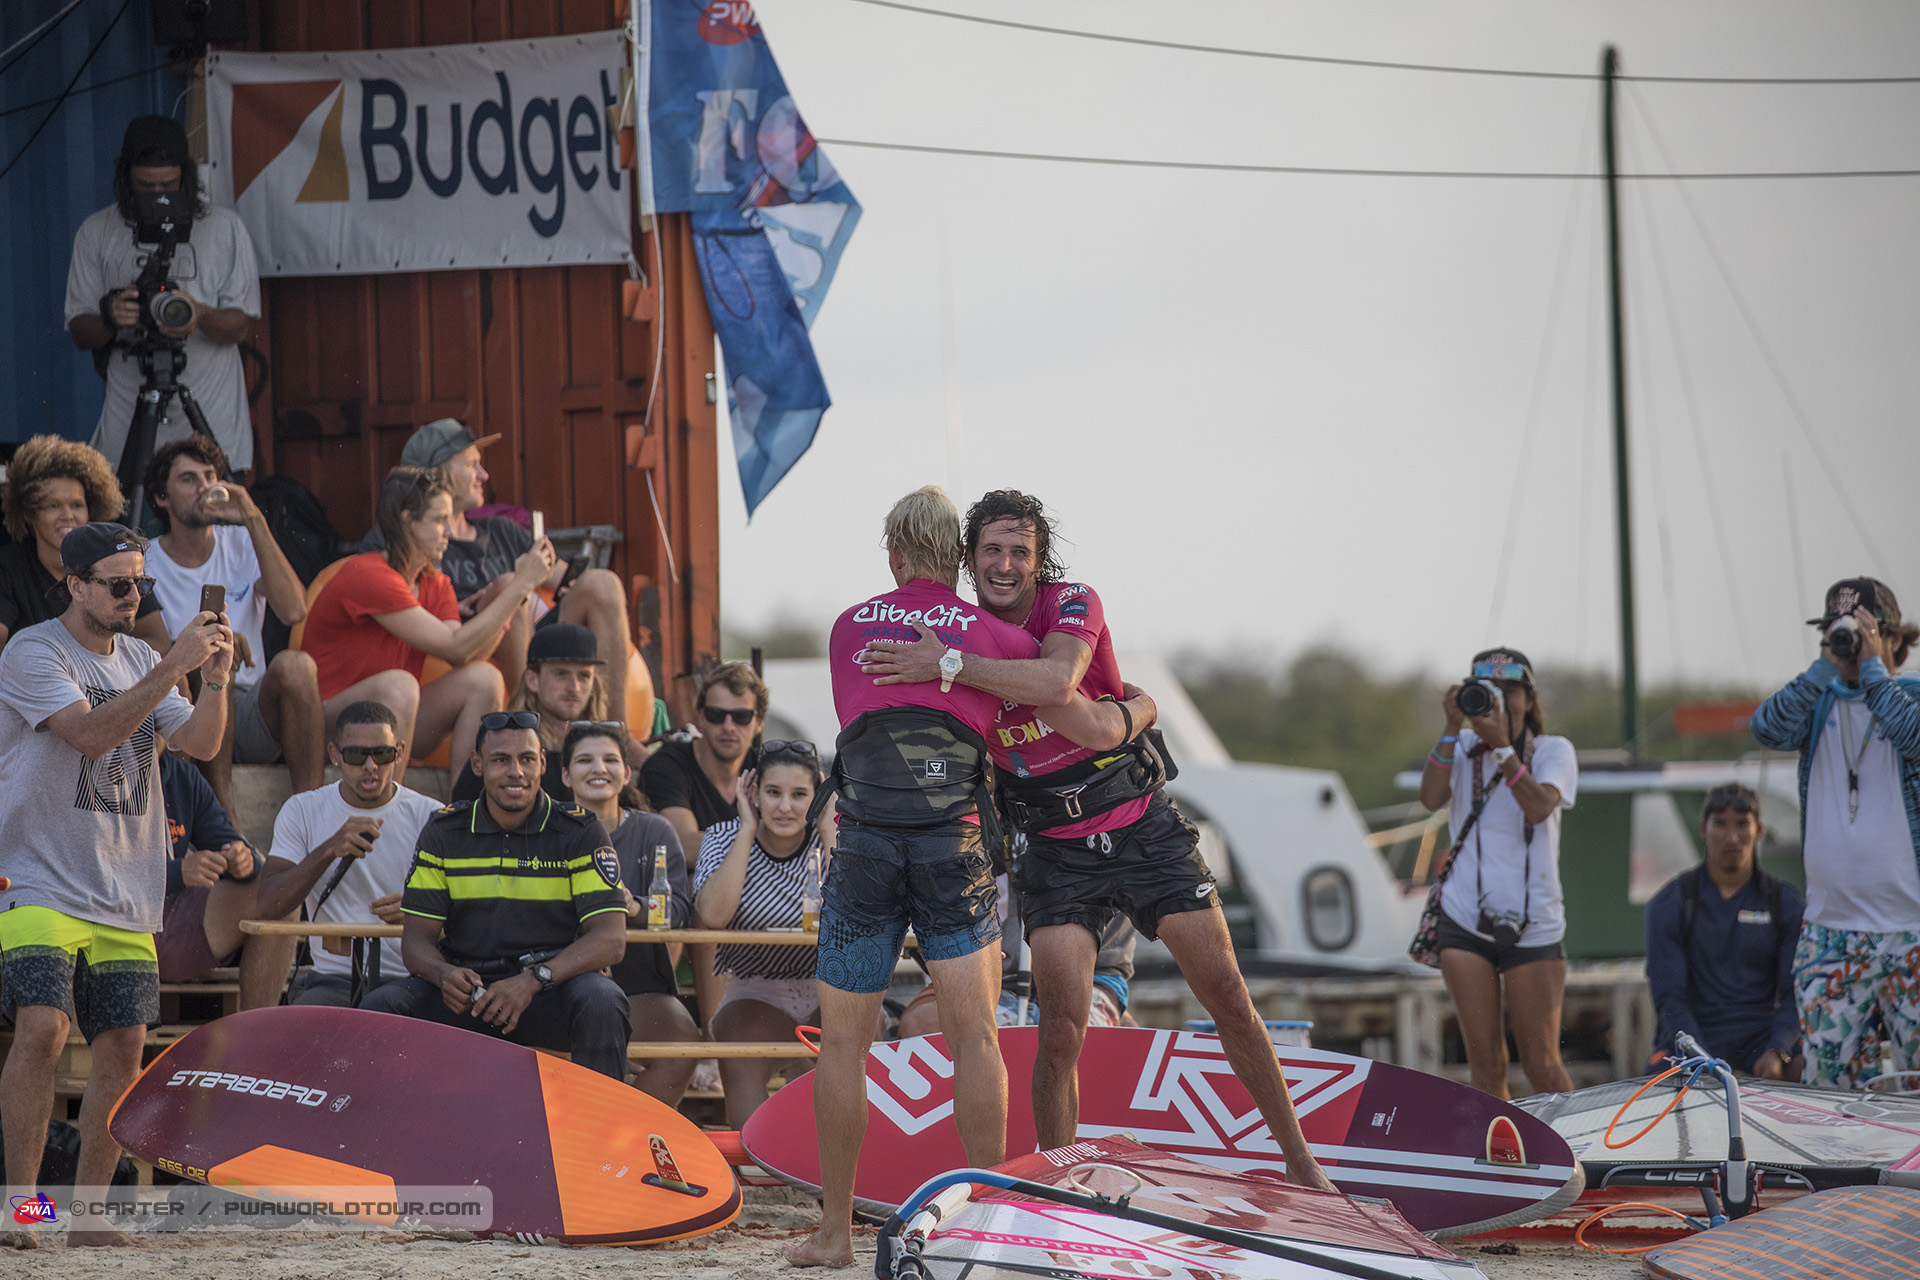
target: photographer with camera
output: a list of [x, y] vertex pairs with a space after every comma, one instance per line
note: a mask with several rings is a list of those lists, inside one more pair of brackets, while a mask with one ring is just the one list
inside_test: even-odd
[[[189, 389], [205, 415], [209, 429], [238, 472], [252, 469], [253, 440], [239, 346], [261, 311], [258, 273], [251, 239], [235, 212], [206, 203], [182, 125], [165, 116], [141, 116], [128, 123], [114, 170], [115, 204], [88, 216], [76, 234], [67, 285], [66, 317], [75, 346], [94, 353], [108, 385], [92, 444], [119, 468], [147, 373], [142, 356], [158, 363], [161, 382]], [[152, 448], [187, 435], [192, 426], [186, 403], [169, 398], [163, 404]]]
[[1821, 616], [1808, 621], [1822, 632], [1820, 653], [1810, 667], [1758, 707], [1751, 720], [1754, 737], [1766, 748], [1798, 752], [1806, 905], [1792, 971], [1805, 1051], [1804, 1082], [1829, 1087], [1858, 1088], [1880, 1076], [1883, 1042], [1892, 1045], [1895, 1072], [1920, 1070], [1920, 985], [1915, 979], [1920, 936], [1920, 677], [1895, 675], [1920, 635], [1920, 626], [1902, 620], [1895, 596], [1882, 581], [1860, 576], [1831, 586]]
[[1565, 910], [1558, 873], [1561, 809], [1572, 808], [1577, 786], [1576, 754], [1568, 739], [1544, 734], [1544, 717], [1529, 660], [1516, 650], [1500, 647], [1474, 655], [1468, 681], [1450, 687], [1442, 700], [1446, 726], [1422, 772], [1420, 800], [1430, 811], [1450, 804], [1454, 846], [1443, 866], [1437, 943], [1439, 965], [1456, 1008], [1474, 1087], [1505, 1100], [1508, 1096], [1508, 1056], [1502, 1015], [1503, 999], [1527, 1079], [1535, 1091], [1568, 1091], [1572, 1086], [1558, 1051], [1565, 969]]

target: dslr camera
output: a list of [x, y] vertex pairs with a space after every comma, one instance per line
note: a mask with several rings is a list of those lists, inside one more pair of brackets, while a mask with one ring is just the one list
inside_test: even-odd
[[1504, 706], [1504, 695], [1498, 684], [1489, 679], [1470, 679], [1461, 686], [1455, 698], [1456, 704], [1463, 715], [1470, 719], [1487, 715]]
[[1835, 620], [1828, 628], [1825, 638], [1826, 647], [1838, 658], [1848, 661], [1857, 660], [1862, 648], [1862, 637], [1857, 620], [1849, 615]]
[[1516, 947], [1528, 922], [1522, 914], [1510, 911], [1491, 911], [1483, 907], [1480, 913], [1477, 928], [1478, 932], [1490, 936], [1498, 948], [1505, 950]]
[[135, 245], [154, 245], [134, 285], [143, 329], [180, 328], [193, 320], [194, 308], [170, 278], [177, 246], [191, 239], [192, 209], [180, 191], [136, 192], [134, 198], [139, 217], [134, 233]]

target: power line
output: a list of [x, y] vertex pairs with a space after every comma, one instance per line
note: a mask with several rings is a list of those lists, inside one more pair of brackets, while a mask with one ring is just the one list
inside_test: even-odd
[[[823, 137], [815, 140], [824, 145], [943, 155], [1093, 165], [1220, 172], [1448, 179], [1600, 181], [1605, 175], [1591, 172], [1433, 170], [1242, 164], [1024, 152], [977, 148], [965, 148]], [[1620, 180], [1653, 181], [1715, 180], [1791, 180], [1920, 177], [1920, 169], [1863, 169], [1826, 171], [1778, 171], [1618, 174]], [[854, 0], [862, 4], [879, 0]]]
[[87, 85], [68, 94], [57, 95], [0, 110], [0, 118], [4, 118], [56, 102], [68, 97], [78, 97], [128, 81], [148, 76], [171, 67], [172, 62], [162, 62], [138, 70]]
[[2, 74], [34, 48], [43, 39], [62, 23], [84, 0], [71, 0], [66, 6], [0, 52], [0, 74]]
[[19, 150], [0, 172], [0, 181], [4, 179], [17, 165], [48, 125], [69, 96], [73, 94], [75, 86], [126, 12], [131, 7], [133, 0], [124, 0], [123, 4], [95, 42], [57, 99]]
[[[926, 16], [1030, 32], [1145, 47], [1275, 61], [1472, 76], [1594, 82], [1600, 78], [1596, 73], [1457, 66], [1286, 53], [1205, 45], [1045, 25], [950, 11], [903, 3], [898, 0], [852, 0], [858, 3]], [[1920, 83], [1920, 76], [1845, 77], [1625, 76], [1616, 79], [1655, 83], [1753, 85], [1875, 85]]]

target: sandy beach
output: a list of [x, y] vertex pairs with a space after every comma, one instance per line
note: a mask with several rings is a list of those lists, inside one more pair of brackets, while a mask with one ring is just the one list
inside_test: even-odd
[[[67, 1249], [60, 1232], [45, 1233], [37, 1250], [0, 1249], [0, 1276], [50, 1280], [122, 1280], [133, 1267], [145, 1273], [186, 1271], [197, 1280], [417, 1280], [553, 1280], [554, 1275], [631, 1277], [635, 1280], [728, 1280], [791, 1271], [783, 1259], [786, 1246], [812, 1228], [815, 1210], [810, 1200], [789, 1189], [748, 1187], [742, 1212], [732, 1227], [696, 1239], [643, 1248], [574, 1249], [384, 1233], [368, 1235], [326, 1232], [308, 1228], [287, 1231], [209, 1230], [148, 1237], [138, 1251]], [[1466, 1240], [1452, 1246], [1493, 1280], [1611, 1280], [1643, 1274], [1638, 1262], [1591, 1252], [1563, 1242], [1519, 1242], [1517, 1253], [1483, 1253], [1483, 1242]], [[874, 1231], [859, 1231], [855, 1267], [812, 1275], [871, 1276]]]

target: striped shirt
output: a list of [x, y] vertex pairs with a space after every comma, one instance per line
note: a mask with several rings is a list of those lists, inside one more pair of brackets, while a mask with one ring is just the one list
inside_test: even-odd
[[[751, 847], [739, 905], [725, 928], [742, 930], [799, 929], [802, 923], [802, 895], [808, 883], [808, 855], [819, 843], [817, 832], [810, 832], [808, 842], [798, 853], [782, 858], [768, 854], [756, 840]], [[802, 946], [721, 944], [715, 956], [715, 973], [770, 979], [802, 979], [814, 976], [816, 949]], [[711, 826], [703, 834], [693, 886], [696, 896], [725, 860], [739, 830], [738, 818]]]
[[504, 831], [493, 819], [485, 801], [457, 802], [438, 810], [422, 827], [401, 902], [404, 914], [445, 921], [442, 954], [453, 964], [511, 963], [523, 955], [566, 948], [588, 918], [610, 911], [624, 912], [617, 857], [599, 820], [578, 805], [558, 803], [541, 792], [534, 812], [516, 830]]

